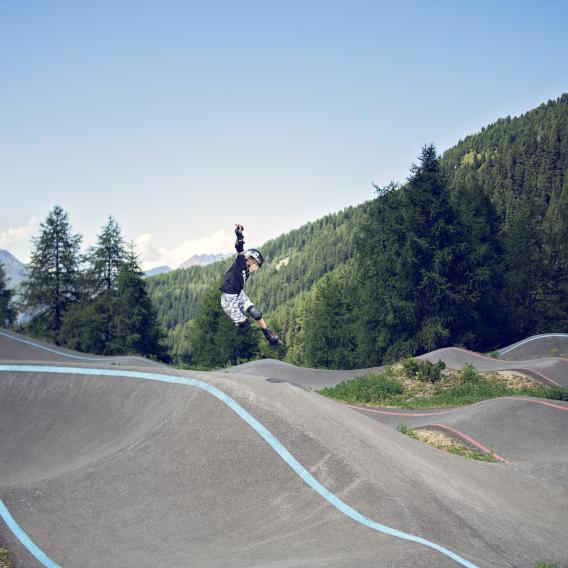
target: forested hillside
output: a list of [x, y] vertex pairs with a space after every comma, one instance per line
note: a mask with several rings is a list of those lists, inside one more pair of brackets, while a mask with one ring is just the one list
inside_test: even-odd
[[533, 198], [539, 207], [539, 214], [546, 207], [556, 208], [563, 191], [567, 192], [568, 152], [568, 93], [564, 95], [516, 118], [506, 117], [483, 129], [477, 135], [469, 136], [444, 153], [441, 162], [442, 168], [454, 186], [465, 183], [471, 184], [476, 182], [488, 191], [499, 214], [507, 223], [511, 214], [517, 208], [519, 197]]
[[[568, 323], [568, 95], [563, 96], [519, 117], [502, 119], [465, 139], [439, 157], [432, 146], [424, 148], [405, 185], [379, 188], [374, 200], [308, 224], [261, 246], [268, 263], [247, 282], [247, 291], [284, 338], [288, 351], [278, 354], [297, 364], [324, 367], [368, 366], [450, 344], [460, 344], [473, 349], [488, 350], [535, 333], [566, 330]], [[191, 353], [191, 343], [202, 330], [188, 322], [194, 319], [205, 292], [217, 286], [229, 261], [202, 268], [197, 267], [147, 279], [162, 325], [168, 330], [170, 348], [175, 359], [198, 363]], [[220, 365], [238, 360], [238, 353], [229, 361], [216, 361]], [[208, 320], [201, 314], [200, 327]]]
[[[501, 248], [496, 276], [502, 278], [500, 307], [504, 310], [507, 321], [507, 337], [512, 341], [531, 334], [555, 330], [565, 331], [568, 326], [568, 271], [567, 262], [568, 232], [568, 94], [564, 94], [555, 101], [550, 101], [519, 117], [502, 119], [484, 129], [477, 135], [468, 137], [446, 152], [441, 161], [441, 166], [449, 181], [450, 189], [458, 201], [463, 193], [486, 193], [494, 207]], [[479, 220], [473, 219], [468, 222], [470, 226]]]
[[[331, 214], [301, 227], [266, 243], [261, 247], [265, 260], [264, 267], [247, 282], [247, 293], [266, 314], [270, 314], [280, 306], [285, 306], [300, 294], [309, 290], [324, 275], [351, 258], [354, 253], [354, 229], [364, 216], [365, 204], [355, 207], [350, 207], [338, 213]], [[190, 332], [189, 325], [196, 315], [199, 302], [210, 287], [218, 287], [225, 271], [235, 258], [231, 258], [205, 267], [194, 267], [174, 271], [147, 279], [149, 293], [157, 310], [160, 323], [168, 331], [170, 348], [175, 358], [187, 360]]]

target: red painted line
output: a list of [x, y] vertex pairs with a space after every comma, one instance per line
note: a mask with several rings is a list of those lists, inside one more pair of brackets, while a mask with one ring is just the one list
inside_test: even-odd
[[534, 399], [526, 397], [500, 397], [508, 400], [519, 400], [543, 405], [558, 409], [565, 411], [568, 411], [568, 405], [561, 405], [548, 402], [537, 399]]
[[377, 408], [353, 405], [345, 403], [341, 403], [348, 407], [357, 410], [361, 410], [367, 412], [385, 415], [404, 416], [416, 417], [427, 416], [432, 416], [456, 412], [460, 409], [459, 408], [451, 409], [445, 411], [441, 411], [425, 413], [416, 413], [404, 412], [385, 410], [381, 410]]
[[494, 358], [479, 354], [480, 353], [470, 351], [466, 349], [457, 347], [452, 347], [448, 349], [451, 349], [463, 352], [467, 354], [472, 355], [479, 358], [495, 362], [495, 361], [499, 361], [499, 359]]
[[[341, 401], [335, 401], [352, 409], [376, 414], [398, 416], [417, 417], [443, 415], [444, 414], [456, 412], [471, 405], [462, 406], [451, 409], [433, 412], [424, 412], [418, 413], [404, 412], [393, 410], [388, 410], [377, 407], [360, 406], [346, 403]], [[527, 397], [526, 397], [505, 396], [486, 400], [517, 400], [535, 403], [566, 411], [568, 411], [568, 405], [565, 406]], [[486, 401], [480, 401], [477, 403], [472, 404], [478, 404]]]
[[473, 438], [458, 430], [451, 427], [439, 424], [433, 424], [430, 426], [439, 428], [450, 431], [457, 435], [461, 438], [465, 440], [479, 449], [484, 453], [488, 454], [492, 454], [499, 461], [506, 463], [510, 463], [505, 459], [494, 452]]
[[548, 377], [541, 373], [533, 369], [528, 368], [526, 369], [518, 368], [520, 369], [509, 369], [512, 371], [524, 372], [528, 374], [533, 373], [538, 376], [545, 381], [556, 386], [563, 386], [557, 382], [553, 379]]

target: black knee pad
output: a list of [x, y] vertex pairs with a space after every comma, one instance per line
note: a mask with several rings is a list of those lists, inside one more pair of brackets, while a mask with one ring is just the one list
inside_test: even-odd
[[249, 313], [254, 319], [258, 321], [258, 320], [262, 319], [262, 313], [253, 305], [248, 308], [247, 313]]
[[238, 327], [243, 330], [248, 328], [249, 326], [250, 328], [250, 323], [248, 319], [238, 323], [237, 326]]

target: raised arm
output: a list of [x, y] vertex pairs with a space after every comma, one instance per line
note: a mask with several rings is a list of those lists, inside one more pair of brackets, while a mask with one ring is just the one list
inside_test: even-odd
[[236, 250], [239, 254], [243, 252], [244, 248], [244, 239], [243, 234], [244, 228], [241, 224], [236, 224], [235, 227], [235, 234], [237, 239], [235, 245]]

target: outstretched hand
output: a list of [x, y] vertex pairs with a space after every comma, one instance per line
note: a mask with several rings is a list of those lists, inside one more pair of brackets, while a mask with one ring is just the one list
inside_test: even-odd
[[263, 332], [271, 347], [278, 347], [282, 346], [282, 342], [278, 335], [273, 331], [268, 328], [267, 328], [263, 330]]
[[235, 232], [242, 232], [244, 230], [244, 226], [240, 224], [236, 224], [235, 227]]

